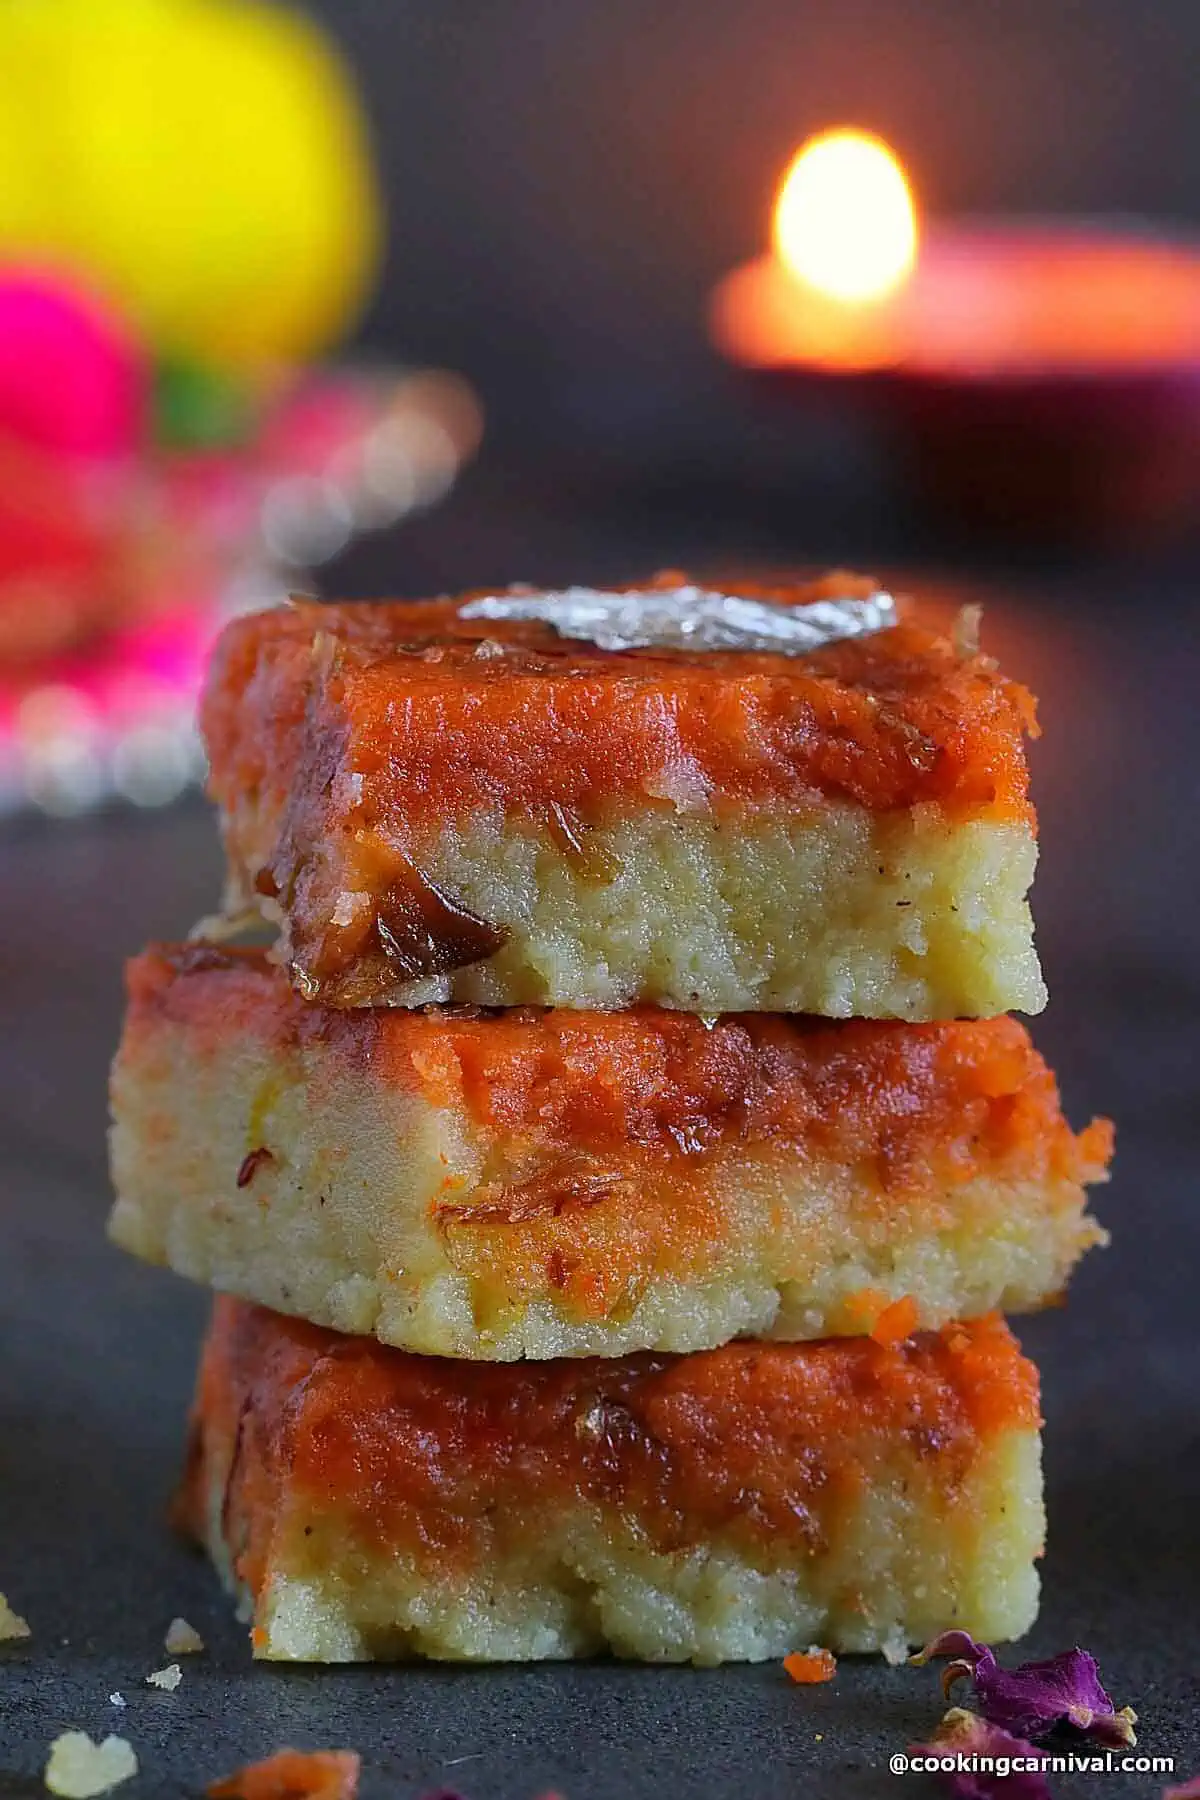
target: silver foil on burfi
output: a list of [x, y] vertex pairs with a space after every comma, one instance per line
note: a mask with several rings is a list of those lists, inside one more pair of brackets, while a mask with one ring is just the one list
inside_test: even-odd
[[804, 655], [831, 643], [872, 634], [896, 625], [897, 605], [892, 595], [878, 590], [865, 598], [831, 597], [791, 606], [775, 605], [726, 593], [685, 586], [674, 589], [607, 591], [575, 586], [563, 590], [513, 593], [478, 598], [459, 608], [463, 620], [542, 621], [562, 636], [591, 643], [604, 650], [653, 649], [768, 651], [790, 655]]

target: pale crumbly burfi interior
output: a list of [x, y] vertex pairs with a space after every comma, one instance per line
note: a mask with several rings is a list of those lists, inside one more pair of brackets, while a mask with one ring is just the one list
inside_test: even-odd
[[[1008, 1429], [986, 1445], [959, 1484], [936, 1461], [899, 1451], [865, 1489], [824, 1548], [760, 1568], [726, 1543], [700, 1540], [669, 1554], [649, 1548], [633, 1522], [583, 1503], [558, 1514], [532, 1499], [526, 1519], [507, 1517], [503, 1545], [484, 1566], [419, 1567], [401, 1551], [354, 1545], [333, 1510], [323, 1519], [285, 1501], [276, 1524], [268, 1582], [256, 1599], [242, 1593], [242, 1611], [256, 1625], [255, 1654], [268, 1659], [337, 1662], [412, 1657], [483, 1661], [563, 1659], [608, 1651], [645, 1662], [763, 1662], [815, 1641], [839, 1652], [901, 1651], [953, 1626], [992, 1642], [1020, 1637], [1035, 1618], [1039, 1586], [1034, 1560], [1041, 1552], [1044, 1530], [1039, 1437], [1032, 1431]], [[226, 1470], [214, 1466], [209, 1478], [210, 1550], [228, 1586], [237, 1589], [221, 1529]]]
[[[109, 1229], [124, 1248], [200, 1282], [331, 1328], [428, 1353], [490, 1359], [624, 1353], [644, 1347], [685, 1353], [739, 1337], [810, 1338], [864, 1330], [850, 1297], [868, 1287], [890, 1298], [912, 1295], [924, 1328], [990, 1311], [1034, 1309], [1061, 1290], [1076, 1259], [1104, 1235], [1083, 1210], [1080, 1189], [1061, 1175], [1020, 1182], [979, 1174], [926, 1201], [881, 1205], [874, 1172], [764, 1148], [730, 1149], [708, 1161], [713, 1228], [685, 1253], [646, 1231], [635, 1281], [603, 1316], [582, 1316], [563, 1295], [546, 1293], [544, 1235], [523, 1255], [509, 1225], [493, 1256], [463, 1257], [434, 1217], [439, 1199], [464, 1197], [497, 1174], [495, 1143], [475, 1129], [460, 1105], [438, 1105], [352, 1067], [333, 1074], [320, 1041], [283, 1059], [253, 1041], [198, 1059], [185, 1032], [163, 1032], [152, 1055], [118, 1062], [114, 1077], [113, 1174], [118, 1197]], [[276, 1148], [241, 1188], [236, 1180], [248, 1151], [265, 1143]], [[514, 1260], [538, 1280], [535, 1292], [512, 1274]]]
[[[589, 830], [583, 864], [541, 820], [499, 813], [446, 824], [414, 854], [423, 873], [473, 913], [510, 931], [509, 941], [496, 955], [445, 977], [397, 983], [383, 998], [407, 1006], [437, 1000], [618, 1009], [639, 1001], [704, 1013], [750, 1010], [921, 1020], [1040, 1011], [1045, 1000], [1026, 897], [1034, 872], [1037, 845], [1029, 825], [983, 818], [952, 822], [932, 803], [881, 815], [855, 804], [824, 804], [803, 817], [789, 804], [642, 810]], [[373, 903], [367, 894], [341, 890], [328, 896], [346, 917]]]

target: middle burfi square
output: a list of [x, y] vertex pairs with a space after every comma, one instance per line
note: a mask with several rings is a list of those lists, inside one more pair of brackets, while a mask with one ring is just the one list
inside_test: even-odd
[[332, 1009], [303, 1001], [263, 952], [196, 945], [150, 949], [129, 966], [129, 1011], [113, 1077], [114, 1237], [128, 1250], [275, 1310], [412, 1350], [481, 1359], [694, 1351], [741, 1336], [799, 1339], [867, 1333], [894, 1338], [992, 1310], [1035, 1308], [1059, 1294], [1077, 1257], [1104, 1235], [1085, 1212], [1085, 1183], [1103, 1179], [1111, 1144], [1104, 1121], [1076, 1135], [1063, 1119], [1053, 1078], [1020, 1024], [1009, 1018], [921, 1025], [743, 1015], [713, 1021], [650, 1008], [614, 1014], [534, 1009]]

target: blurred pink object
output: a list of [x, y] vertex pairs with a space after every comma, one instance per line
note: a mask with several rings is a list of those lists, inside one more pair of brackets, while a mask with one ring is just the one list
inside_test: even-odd
[[0, 432], [58, 455], [104, 460], [132, 456], [142, 438], [148, 398], [148, 372], [144, 356], [125, 327], [94, 298], [47, 274], [12, 269], [0, 275]]
[[242, 438], [198, 449], [154, 445], [116, 463], [62, 456], [0, 431], [0, 813], [29, 808], [66, 816], [118, 798], [142, 805], [166, 804], [199, 777], [203, 763], [194, 728], [194, 706], [208, 648], [224, 620], [240, 609], [281, 601], [292, 586], [312, 591], [312, 571], [363, 531], [390, 526], [441, 499], [478, 443], [482, 415], [473, 393], [458, 377], [440, 372], [335, 367], [304, 376], [261, 404]]

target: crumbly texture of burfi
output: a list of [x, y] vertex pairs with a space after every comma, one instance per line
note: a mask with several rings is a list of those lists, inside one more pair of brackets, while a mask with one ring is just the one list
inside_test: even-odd
[[925, 1025], [740, 1016], [709, 1024], [688, 1014], [325, 1009], [302, 1002], [260, 953], [166, 946], [148, 951], [129, 967], [130, 1008], [113, 1078], [114, 1238], [127, 1249], [215, 1287], [331, 1327], [429, 1353], [501, 1359], [706, 1348], [740, 1335], [790, 1339], [940, 1325], [952, 1318], [1041, 1306], [1060, 1293], [1078, 1256], [1105, 1236], [1086, 1212], [1084, 1183], [1104, 1178], [1112, 1132], [1102, 1120], [1074, 1135], [1062, 1117], [1052, 1076], [1015, 1019]]
[[419, 1656], [496, 1661], [616, 1654], [648, 1661], [758, 1661], [814, 1641], [842, 1651], [895, 1650], [956, 1625], [990, 1641], [1020, 1635], [1034, 1618], [1042, 1531], [1037, 1375], [998, 1318], [883, 1347], [867, 1338], [797, 1346], [734, 1345], [697, 1355], [495, 1365], [423, 1357], [332, 1334], [229, 1299], [218, 1300], [201, 1370], [180, 1516], [243, 1599], [259, 1657], [337, 1662]]
[[[1029, 694], [909, 610], [897, 626], [800, 656], [755, 651], [604, 650], [560, 637], [545, 622], [464, 620], [457, 600], [280, 608], [231, 623], [214, 654], [201, 715], [229, 865], [228, 910], [254, 908], [282, 925], [281, 955], [304, 996], [338, 1006], [456, 1001], [614, 1008], [642, 1002], [701, 1012], [759, 1010], [920, 1019], [1038, 1010], [1045, 1001], [1026, 900], [1037, 852], [1022, 738], [1035, 724]], [[805, 587], [741, 590], [780, 603], [869, 590], [872, 584], [842, 576]]]

